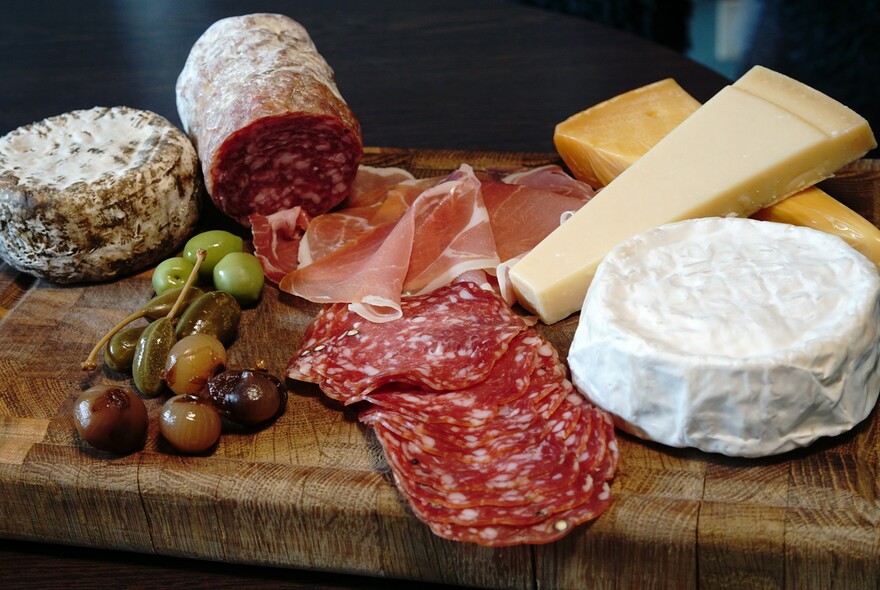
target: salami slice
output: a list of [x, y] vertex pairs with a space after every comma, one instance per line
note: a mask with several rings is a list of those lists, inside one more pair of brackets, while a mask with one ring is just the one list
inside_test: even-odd
[[446, 539], [464, 542], [469, 542], [485, 546], [499, 547], [523, 544], [543, 544], [555, 541], [570, 533], [575, 526], [594, 519], [607, 509], [611, 502], [610, 486], [607, 482], [597, 483], [594, 491], [585, 502], [575, 507], [553, 515], [537, 523], [525, 526], [500, 524], [481, 526], [473, 526], [427, 521], [425, 522], [435, 534]]
[[351, 311], [343, 304], [327, 305], [310, 326], [303, 343], [289, 362], [288, 375], [292, 379], [317, 383], [327, 396], [347, 404], [361, 401], [366, 394], [392, 382], [413, 384], [440, 391], [462, 389], [485, 380], [497, 361], [504, 355], [513, 339], [525, 329], [525, 323], [494, 293], [486, 291], [470, 283], [456, 283], [421, 296], [406, 298], [402, 301], [402, 317], [391, 322], [372, 323]]
[[197, 147], [207, 189], [219, 210], [246, 225], [251, 212], [266, 215], [300, 205], [309, 216], [323, 213], [342, 201], [350, 191], [362, 154], [361, 127], [337, 89], [333, 71], [319, 53], [304, 27], [284, 15], [261, 13], [225, 18], [211, 25], [193, 45], [176, 85], [178, 111], [184, 127]]
[[374, 428], [389, 463], [402, 480], [402, 486], [415, 495], [425, 496], [431, 493], [430, 500], [441, 505], [468, 506], [481, 503], [507, 503], [517, 505], [540, 499], [543, 495], [542, 490], [571, 485], [576, 478], [578, 471], [576, 455], [563, 449], [559, 441], [532, 430], [523, 431], [520, 445], [487, 464], [476, 465], [459, 461], [451, 456], [442, 457], [425, 452], [420, 445], [401, 438], [385, 428]]
[[525, 394], [529, 384], [529, 378], [536, 355], [535, 345], [538, 339], [525, 331], [513, 340], [506, 353], [496, 363], [483, 381], [464, 389], [441, 393], [429, 392], [419, 389], [405, 387], [395, 390], [381, 390], [365, 395], [365, 399], [374, 404], [414, 418], [423, 422], [439, 422], [467, 426], [479, 426], [491, 419], [502, 405]]
[[611, 502], [609, 483], [616, 470], [618, 455], [611, 418], [575, 391], [554, 347], [510, 311], [498, 295], [462, 281], [419, 297], [405, 298], [401, 319], [373, 325], [340, 304], [326, 306], [307, 330], [302, 345], [289, 364], [289, 377], [318, 383], [327, 395], [346, 403], [365, 401], [359, 420], [371, 427], [381, 446], [395, 483], [414, 514], [442, 538], [491, 546], [547, 543], [562, 537], [579, 524], [597, 517]]

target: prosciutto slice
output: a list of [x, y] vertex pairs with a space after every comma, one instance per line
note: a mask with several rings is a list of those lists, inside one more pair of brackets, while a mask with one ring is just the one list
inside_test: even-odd
[[492, 229], [500, 261], [507, 261], [521, 256], [530, 250], [560, 225], [564, 215], [568, 212], [576, 211], [587, 202], [584, 197], [565, 194], [544, 188], [491, 180], [483, 180], [481, 188], [482, 196], [490, 217]]
[[466, 164], [445, 178], [414, 179], [410, 173], [398, 168], [360, 167], [352, 191], [341, 209], [315, 217], [273, 219], [254, 217], [254, 246], [268, 276], [285, 291], [317, 303], [346, 302], [352, 310], [371, 321], [384, 322], [400, 318], [400, 297], [427, 293], [458, 281], [472, 281], [501, 293], [508, 305], [515, 304], [515, 294], [506, 276], [511, 266], [595, 194], [591, 187], [568, 176], [560, 166], [552, 165], [504, 175], [478, 174]]
[[[331, 216], [321, 224], [338, 223], [348, 234], [346, 242], [331, 253], [321, 256], [286, 276], [278, 286], [282, 290], [315, 302], [348, 302], [354, 311], [373, 321], [390, 321], [401, 317], [400, 299], [403, 294], [412, 295], [426, 293], [451, 282], [464, 271], [494, 267], [498, 262], [490, 221], [480, 194], [480, 183], [470, 166], [464, 165], [444, 181], [413, 196], [421, 187], [417, 185], [405, 185], [395, 190], [391, 198], [353, 213], [342, 213]], [[312, 259], [316, 248], [313, 237], [306, 237], [311, 254], [300, 258]]]
[[310, 217], [301, 207], [297, 206], [290, 209], [284, 209], [268, 215], [252, 213], [248, 218], [252, 231], [255, 255], [259, 260], [266, 278], [276, 284], [280, 282], [284, 276], [296, 268], [301, 238], [309, 225]]
[[576, 198], [584, 202], [589, 200], [597, 193], [591, 186], [570, 176], [558, 165], [551, 164], [545, 166], [529, 169], [508, 174], [501, 180], [506, 183], [526, 186], [548, 190], [557, 194]]

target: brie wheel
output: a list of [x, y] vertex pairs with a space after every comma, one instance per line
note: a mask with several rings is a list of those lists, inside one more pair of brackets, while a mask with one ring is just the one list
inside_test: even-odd
[[575, 386], [592, 401], [613, 414], [621, 428], [637, 436], [675, 447], [689, 447], [732, 456], [756, 457], [781, 453], [851, 429], [869, 415], [880, 393], [880, 277], [874, 264], [837, 237], [807, 228], [740, 218], [707, 218], [673, 223], [642, 233], [618, 245], [603, 259], [586, 297], [568, 359]]

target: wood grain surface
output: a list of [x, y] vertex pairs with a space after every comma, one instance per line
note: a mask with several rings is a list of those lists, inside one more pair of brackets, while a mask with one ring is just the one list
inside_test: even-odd
[[[746, 460], [666, 448], [620, 434], [621, 466], [612, 488], [616, 503], [602, 517], [552, 545], [492, 549], [440, 540], [412, 516], [396, 491], [376, 441], [354, 416], [323, 398], [314, 387], [295, 384], [285, 413], [273, 426], [259, 431], [227, 430], [212, 453], [193, 457], [178, 456], [158, 435], [157, 416], [162, 399], [147, 400], [152, 422], [145, 450], [121, 457], [93, 450], [78, 439], [71, 416], [75, 396], [94, 383], [129, 382], [127, 377], [104, 369], [85, 374], [78, 367], [102, 333], [152, 296], [149, 272], [101, 285], [61, 286], [35, 280], [3, 265], [0, 269], [0, 503], [0, 537], [238, 563], [280, 566], [482, 587], [529, 588], [877, 588], [880, 575], [880, 507], [877, 478], [880, 429], [876, 413], [850, 433], [772, 459]], [[279, 375], [317, 307], [269, 288], [257, 308], [245, 310], [239, 337], [230, 349], [230, 362], [248, 366], [261, 359]], [[444, 173], [467, 161], [477, 168], [514, 168], [556, 161], [552, 154], [367, 149], [366, 164], [403, 166], [422, 176]], [[863, 160], [848, 167], [822, 187], [876, 223], [880, 222], [880, 160]], [[577, 321], [572, 318], [543, 329], [564, 356]]]

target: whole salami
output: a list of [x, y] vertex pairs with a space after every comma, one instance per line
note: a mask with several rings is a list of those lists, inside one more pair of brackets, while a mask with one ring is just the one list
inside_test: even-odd
[[334, 72], [318, 52], [304, 27], [284, 15], [260, 13], [227, 18], [212, 24], [192, 47], [176, 86], [178, 112], [184, 128], [195, 143], [201, 162], [207, 190], [220, 211], [246, 225], [249, 213], [267, 214], [299, 205], [310, 215], [324, 213], [348, 195], [362, 155], [361, 127], [335, 86]]

